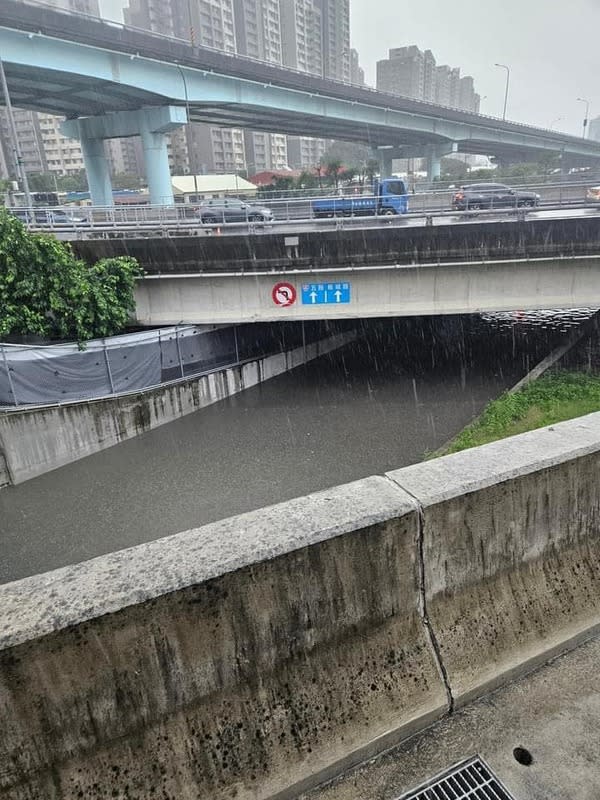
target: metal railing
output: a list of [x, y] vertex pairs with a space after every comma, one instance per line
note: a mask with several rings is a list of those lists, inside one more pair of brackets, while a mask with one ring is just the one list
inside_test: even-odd
[[[51, 232], [63, 239], [84, 239], [109, 236], [116, 237], [195, 235], [218, 235], [275, 232], [283, 233], [328, 227], [361, 226], [371, 227], [386, 224], [448, 224], [495, 216], [511, 219], [516, 214], [535, 214], [540, 212], [585, 210], [600, 213], [600, 204], [589, 201], [586, 197], [587, 186], [579, 184], [529, 185], [525, 190], [540, 194], [540, 199], [535, 201], [520, 199], [517, 193], [513, 203], [492, 198], [482, 204], [478, 201], [463, 210], [453, 206], [454, 189], [408, 195], [408, 213], [384, 218], [372, 212], [379, 200], [371, 194], [339, 194], [316, 198], [250, 199], [243, 210], [236, 216], [206, 204], [146, 205], [59, 207], [14, 208], [10, 210], [32, 230]], [[327, 204], [327, 210], [316, 214], [315, 201]], [[371, 212], [366, 213], [362, 205], [366, 200], [371, 206]]]

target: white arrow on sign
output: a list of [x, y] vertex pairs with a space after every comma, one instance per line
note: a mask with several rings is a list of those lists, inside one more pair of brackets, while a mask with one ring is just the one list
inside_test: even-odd
[[311, 301], [314, 305], [316, 302], [317, 296], [317, 292], [316, 292], [313, 290], [310, 294]]
[[336, 290], [334, 293], [335, 299], [336, 297], [336, 303], [340, 303], [342, 294], [340, 290]]

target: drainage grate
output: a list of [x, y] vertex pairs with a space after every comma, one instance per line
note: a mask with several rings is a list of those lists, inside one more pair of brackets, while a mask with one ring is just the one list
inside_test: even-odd
[[476, 757], [457, 765], [442, 775], [435, 778], [408, 794], [402, 796], [399, 800], [515, 800], [512, 796], [494, 775], [490, 769], [480, 758]]

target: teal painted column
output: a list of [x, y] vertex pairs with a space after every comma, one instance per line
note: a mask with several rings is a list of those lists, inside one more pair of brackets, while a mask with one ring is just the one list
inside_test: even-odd
[[433, 181], [439, 179], [441, 175], [441, 157], [435, 154], [429, 154], [426, 161], [427, 167], [427, 173], [429, 181]]
[[140, 130], [150, 199], [150, 203], [154, 205], [174, 205], [174, 198], [169, 165], [166, 135], [160, 132], [151, 132], [144, 123]]
[[105, 152], [103, 140], [80, 135], [80, 142], [92, 203], [99, 206], [113, 206], [112, 186], [109, 165]]
[[393, 168], [393, 151], [389, 149], [381, 149], [376, 151], [378, 157], [380, 172], [380, 179], [390, 178]]

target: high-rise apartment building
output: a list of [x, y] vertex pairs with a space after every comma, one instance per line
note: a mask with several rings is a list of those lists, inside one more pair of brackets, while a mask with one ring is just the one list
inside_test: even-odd
[[480, 107], [480, 97], [475, 91], [473, 78], [470, 76], [463, 76], [459, 82], [459, 90], [458, 107], [461, 109], [471, 111], [475, 113], [479, 113]]
[[[15, 108], [13, 113], [20, 154], [25, 171], [29, 173], [39, 173], [47, 171], [46, 161], [39, 122], [39, 116], [36, 112]], [[3, 158], [8, 174], [11, 178], [16, 179], [18, 174], [16, 167], [16, 157], [6, 109], [2, 108], [0, 112], [0, 139]]]
[[453, 68], [447, 65], [437, 65], [433, 54], [430, 50], [422, 51], [415, 45], [390, 49], [388, 59], [377, 62], [377, 89], [390, 93], [465, 110], [478, 112], [480, 99], [474, 88], [473, 78], [469, 76], [460, 77], [460, 68]]
[[589, 128], [588, 137], [593, 140], [600, 141], [600, 116], [590, 120], [589, 124]]
[[323, 61], [323, 76], [348, 83], [351, 79], [350, 17], [349, 0], [319, 0], [321, 14]]
[[51, 5], [56, 9], [64, 10], [97, 16], [100, 14], [99, 7], [99, 0], [52, 0], [49, 4], [47, 0], [27, 0], [30, 2]]
[[283, 59], [283, 65], [309, 74], [323, 76], [322, 21], [321, 10], [318, 0], [280, 0]]
[[[237, 52], [242, 55], [279, 65], [282, 65], [282, 44], [280, 7], [279, 0], [234, 0], [234, 9]], [[244, 136], [246, 166], [250, 174], [270, 170], [284, 169], [287, 165], [287, 137], [281, 134], [245, 131]]]
[[364, 71], [361, 67], [359, 61], [359, 55], [356, 49], [352, 48], [350, 51], [350, 83], [354, 85], [363, 86], [365, 83], [365, 76]]
[[390, 49], [388, 59], [377, 62], [377, 86], [379, 90], [417, 99], [424, 99], [433, 102], [435, 91], [436, 73], [435, 58], [430, 50], [421, 51], [416, 45]]
[[[283, 53], [283, 62], [285, 66], [313, 75], [322, 77], [324, 73], [324, 58], [322, 12], [321, 0], [280, 0]], [[319, 163], [327, 147], [326, 140], [304, 137], [288, 137], [288, 160], [291, 167], [301, 169], [312, 169]]]

